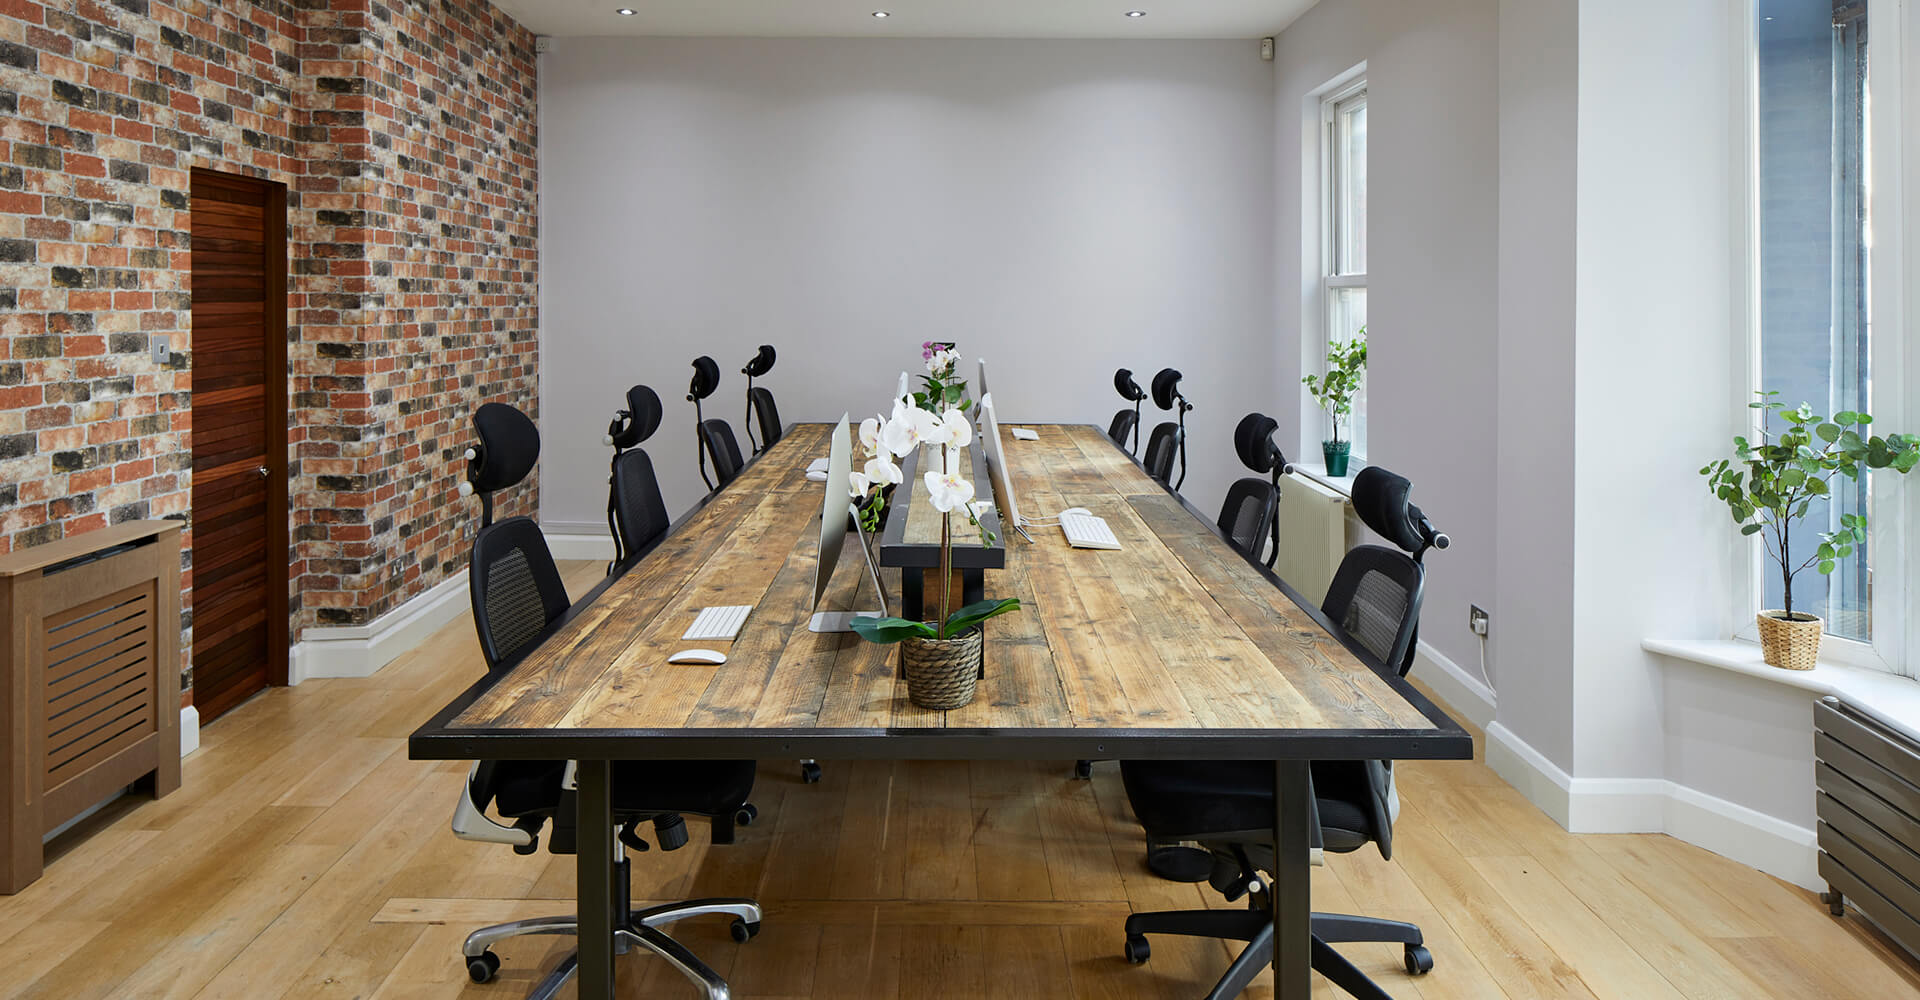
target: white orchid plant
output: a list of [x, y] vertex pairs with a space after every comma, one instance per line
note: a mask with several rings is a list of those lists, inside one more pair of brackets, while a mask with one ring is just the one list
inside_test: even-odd
[[951, 607], [951, 561], [954, 513], [959, 513], [977, 530], [982, 546], [993, 544], [994, 537], [979, 519], [987, 505], [976, 500], [973, 482], [949, 467], [951, 450], [967, 447], [972, 442], [973, 428], [966, 414], [966, 384], [952, 377], [958, 356], [951, 345], [923, 344], [928, 370], [925, 392], [904, 395], [892, 402], [892, 415], [867, 418], [858, 425], [859, 444], [867, 457], [863, 467], [851, 475], [850, 490], [865, 528], [875, 530], [885, 506], [888, 488], [902, 483], [905, 475], [897, 461], [925, 446], [939, 448], [939, 468], [928, 470], [921, 476], [929, 502], [942, 516], [940, 617], [933, 624], [894, 617], [855, 617], [850, 626], [865, 639], [878, 643], [892, 643], [913, 636], [931, 639], [952, 638], [988, 619], [1018, 607], [1018, 599], [984, 600], [953, 611]]

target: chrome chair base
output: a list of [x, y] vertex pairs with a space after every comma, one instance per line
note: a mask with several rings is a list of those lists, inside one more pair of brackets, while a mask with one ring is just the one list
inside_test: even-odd
[[[730, 992], [726, 981], [679, 942], [659, 928], [690, 918], [713, 915], [733, 916], [732, 935], [736, 941], [746, 941], [758, 933], [763, 912], [755, 901], [742, 898], [705, 898], [665, 904], [627, 912], [626, 925], [616, 929], [616, 954], [626, 954], [637, 948], [664, 959], [702, 990], [707, 1000], [729, 1000]], [[492, 978], [499, 962], [490, 949], [495, 943], [514, 937], [534, 935], [578, 935], [578, 920], [573, 914], [524, 919], [481, 928], [469, 934], [461, 948], [472, 978], [481, 983]], [[528, 1000], [550, 1000], [577, 973], [577, 953], [569, 953], [528, 996]]]

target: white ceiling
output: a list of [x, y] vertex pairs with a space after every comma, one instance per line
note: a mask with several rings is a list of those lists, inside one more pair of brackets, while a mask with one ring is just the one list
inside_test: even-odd
[[[1254, 38], [1276, 34], [1318, 0], [494, 0], [497, 6], [537, 34], [556, 37], [622, 35], [787, 37]], [[1130, 8], [1147, 11], [1145, 18], [1124, 17]], [[615, 13], [622, 5], [637, 11], [632, 17]], [[890, 18], [872, 18], [875, 9], [889, 10]]]

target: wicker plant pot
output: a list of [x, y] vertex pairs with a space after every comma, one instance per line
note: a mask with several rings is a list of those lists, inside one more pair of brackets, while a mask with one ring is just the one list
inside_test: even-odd
[[982, 661], [982, 630], [975, 627], [960, 635], [945, 640], [909, 637], [900, 642], [900, 653], [910, 701], [918, 707], [935, 710], [950, 710], [964, 706], [973, 700]]
[[1809, 670], [1815, 667], [1825, 623], [1819, 617], [1795, 612], [1793, 620], [1786, 619], [1782, 610], [1761, 611], [1756, 617], [1765, 662], [1770, 665], [1791, 670]]

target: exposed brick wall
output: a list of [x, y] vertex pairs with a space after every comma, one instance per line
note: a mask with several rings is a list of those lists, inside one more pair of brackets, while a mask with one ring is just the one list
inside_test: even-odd
[[[481, 0], [171, 0], [0, 0], [0, 552], [131, 518], [190, 515], [191, 382], [188, 171], [199, 166], [273, 179], [289, 186], [289, 331], [293, 626], [366, 622], [461, 568], [471, 514], [453, 492], [467, 416], [478, 402], [501, 398], [531, 410], [535, 403], [535, 75], [532, 35]], [[169, 367], [150, 362], [149, 336], [168, 335], [176, 353]], [[507, 499], [511, 510], [532, 510], [532, 486]]]

